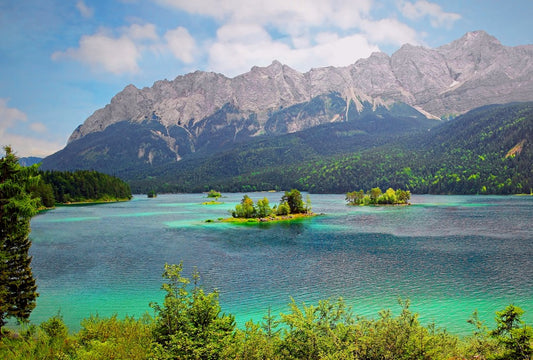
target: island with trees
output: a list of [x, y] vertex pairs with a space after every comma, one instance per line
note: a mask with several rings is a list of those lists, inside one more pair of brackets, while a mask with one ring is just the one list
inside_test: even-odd
[[218, 205], [223, 203], [219, 201], [219, 198], [222, 196], [221, 193], [215, 190], [211, 189], [207, 194], [207, 198], [211, 200], [207, 201], [206, 201], [201, 204], [204, 205]]
[[403, 190], [399, 189], [395, 190], [391, 188], [387, 189], [384, 194], [378, 186], [365, 193], [363, 190], [346, 193], [346, 198], [345, 198], [349, 205], [357, 206], [358, 205], [410, 205], [409, 201], [411, 196], [410, 191]]
[[291, 220], [308, 217], [315, 216], [311, 209], [311, 203], [309, 195], [304, 203], [301, 192], [295, 188], [290, 191], [286, 191], [281, 198], [279, 205], [270, 206], [268, 198], [259, 199], [256, 203], [247, 195], [244, 195], [240, 203], [236, 205], [235, 209], [231, 211], [232, 217], [222, 220], [225, 222], [232, 222], [236, 223], [245, 222], [265, 222]]

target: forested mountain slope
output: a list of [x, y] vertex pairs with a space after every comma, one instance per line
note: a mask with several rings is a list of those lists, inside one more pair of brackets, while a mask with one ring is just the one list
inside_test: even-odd
[[[397, 135], [387, 127], [387, 120], [383, 118], [366, 119], [366, 130], [349, 123], [327, 125], [270, 140], [265, 139], [236, 146], [211, 157], [183, 162], [177, 165], [157, 168], [158, 176], [143, 176], [139, 174], [130, 180], [134, 193], [156, 186], [161, 191], [203, 191], [213, 188], [223, 191], [242, 191], [296, 188], [313, 192], [339, 193], [378, 186], [408, 189], [415, 193], [496, 194], [529, 193], [533, 187], [533, 148], [531, 142], [533, 135], [533, 103], [488, 106], [474, 110], [451, 121], [407, 135]], [[375, 127], [372, 131], [366, 131], [371, 124]]]

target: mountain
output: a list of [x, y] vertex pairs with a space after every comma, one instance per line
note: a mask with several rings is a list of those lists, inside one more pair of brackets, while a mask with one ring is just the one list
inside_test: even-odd
[[[327, 124], [296, 133], [239, 144], [206, 158], [184, 160], [174, 167], [166, 166], [154, 169], [155, 176], [131, 176], [130, 183], [134, 192], [142, 192], [152, 188], [158, 188], [160, 192], [197, 192], [215, 189], [228, 192], [247, 191], [298, 189], [318, 193], [342, 193], [362, 189], [367, 190], [377, 186], [385, 189], [389, 187], [408, 189], [415, 193], [456, 194], [501, 194], [530, 193], [533, 188], [533, 102], [502, 105], [493, 105], [475, 109], [448, 122], [444, 122], [428, 130], [420, 130], [410, 134], [397, 135], [375, 131], [353, 130], [350, 123]], [[395, 118], [385, 119], [376, 117], [373, 121], [376, 129], [392, 129]]]
[[[189, 162], [195, 163], [234, 146], [299, 132], [330, 124], [376, 124], [380, 118], [393, 119], [408, 126], [396, 127], [387, 122], [388, 129], [396, 128], [397, 134], [427, 129], [437, 124], [437, 119], [448, 119], [483, 105], [533, 100], [533, 45], [506, 47], [483, 31], [471, 32], [451, 43], [435, 49], [405, 45], [391, 56], [378, 52], [349, 66], [320, 68], [301, 73], [276, 61], [267, 67], [253, 67], [250, 72], [231, 78], [218, 74], [198, 71], [172, 80], [157, 81], [151, 88], [138, 89], [130, 84], [103, 108], [98, 110], [73, 132], [65, 149], [43, 160], [43, 168], [64, 170], [93, 169], [133, 179], [142, 175], [156, 176], [162, 172], [175, 172]], [[377, 144], [384, 140], [375, 131], [372, 135]], [[353, 127], [345, 131], [356, 135], [360, 129]]]
[[21, 157], [23, 158], [19, 158], [19, 164], [22, 166], [27, 167], [38, 163], [42, 161], [42, 158], [38, 157]]

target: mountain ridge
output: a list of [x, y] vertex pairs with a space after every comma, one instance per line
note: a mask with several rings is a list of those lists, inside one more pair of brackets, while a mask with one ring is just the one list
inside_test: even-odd
[[[433, 49], [406, 44], [390, 56], [383, 53], [375, 53], [348, 66], [316, 68], [303, 74], [276, 60], [266, 67], [254, 66], [249, 72], [230, 78], [218, 73], [198, 71], [177, 77], [172, 81], [164, 80], [156, 81], [151, 88], [138, 89], [131, 84], [116, 95], [106, 107], [98, 110], [76, 129], [69, 139], [69, 143], [91, 132], [104, 130], [109, 124], [122, 121], [140, 122], [156, 114], [164, 126], [175, 125], [189, 128], [229, 102], [245, 113], [257, 112], [259, 125], [264, 121], [266, 113], [270, 110], [307, 101], [321, 94], [337, 91], [360, 107], [359, 99], [380, 103], [403, 102], [430, 116], [441, 117], [450, 113], [459, 114], [480, 106], [495, 103], [491, 98], [496, 96], [500, 103], [532, 100], [526, 90], [533, 90], [531, 78], [533, 73], [533, 49], [527, 46], [505, 47], [495, 38], [482, 31], [468, 33], [449, 44]], [[479, 97], [487, 100], [480, 103], [479, 99], [472, 105], [467, 100], [460, 101], [454, 93], [466, 95], [468, 100], [472, 98], [468, 93], [472, 87], [466, 87], [465, 91], [456, 91], [470, 82], [478, 86], [488, 83], [502, 87], [501, 80], [505, 80], [505, 75], [513, 79], [529, 76], [527, 87], [508, 99], [503, 99], [501, 94]], [[528, 60], [520, 66], [510, 66], [509, 61], [516, 51], [526, 54]], [[497, 79], [479, 80], [478, 68], [498, 76]], [[435, 94], [445, 94], [446, 101], [434, 100]], [[499, 57], [507, 61], [501, 66], [492, 62]], [[460, 56], [459, 50], [468, 49], [466, 56]], [[511, 89], [504, 87], [503, 95], [509, 95]]]
[[[505, 47], [493, 36], [481, 31], [468, 33], [453, 42], [434, 49], [406, 44], [390, 56], [377, 52], [348, 66], [316, 68], [303, 74], [276, 60], [266, 67], [254, 66], [249, 72], [230, 78], [218, 73], [198, 71], [179, 76], [172, 80], [158, 80], [152, 86], [139, 89], [130, 84], [113, 97], [108, 105], [98, 110], [73, 132], [66, 147], [43, 160], [43, 168], [60, 170], [93, 169], [114, 174], [127, 174], [137, 167], [147, 174], [162, 166], [171, 167], [188, 158], [208, 157], [233, 144], [245, 143], [256, 138], [281, 136], [328, 124], [353, 123], [361, 127], [367, 126], [360, 122], [380, 123], [379, 118], [396, 119], [407, 126], [399, 129], [386, 123], [400, 132], [426, 130], [437, 124], [437, 119], [449, 119], [477, 107], [497, 103], [533, 101], [533, 46]], [[347, 133], [359, 134], [360, 129], [352, 128]]]

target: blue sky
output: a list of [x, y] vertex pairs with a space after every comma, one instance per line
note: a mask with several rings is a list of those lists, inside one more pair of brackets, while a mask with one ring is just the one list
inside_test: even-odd
[[46, 156], [64, 147], [71, 132], [96, 110], [108, 104], [113, 96], [129, 84], [142, 88], [162, 79], [173, 79], [179, 75], [198, 70], [219, 72], [231, 77], [246, 72], [254, 65], [267, 66], [275, 59], [303, 72], [315, 67], [348, 65], [379, 50], [390, 55], [405, 43], [433, 47], [438, 47], [459, 38], [469, 31], [484, 30], [499, 39], [504, 45], [513, 46], [533, 43], [533, 30], [531, 23], [533, 0], [386, 0], [145, 0], [0, 0], [0, 145], [11, 145], [19, 156]]

